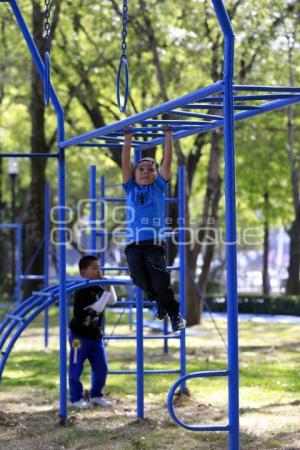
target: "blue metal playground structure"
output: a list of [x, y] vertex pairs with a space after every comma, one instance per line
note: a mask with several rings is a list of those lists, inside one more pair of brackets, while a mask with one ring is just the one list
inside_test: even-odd
[[[67, 415], [66, 354], [66, 292], [79, 287], [66, 282], [66, 221], [65, 213], [66, 197], [65, 174], [65, 152], [73, 146], [122, 148], [124, 127], [135, 125], [133, 146], [135, 150], [135, 160], [139, 159], [143, 150], [156, 146], [164, 141], [161, 125], [167, 122], [157, 117], [167, 113], [172, 117], [180, 117], [169, 121], [174, 132], [174, 140], [223, 127], [224, 133], [226, 228], [227, 289], [228, 351], [228, 369], [223, 371], [202, 372], [185, 375], [178, 380], [169, 392], [168, 405], [171, 415], [175, 422], [189, 430], [202, 431], [229, 431], [228, 449], [239, 450], [239, 391], [238, 358], [238, 330], [236, 240], [235, 164], [235, 123], [261, 114], [300, 102], [300, 88], [288, 87], [254, 86], [234, 85], [234, 33], [227, 13], [222, 0], [211, 0], [224, 37], [224, 69], [223, 80], [119, 121], [66, 140], [64, 133], [64, 112], [53, 86], [49, 85], [49, 95], [57, 117], [57, 153], [49, 155], [41, 154], [12, 154], [8, 156], [51, 157], [57, 158], [58, 166], [59, 200], [58, 206], [59, 250], [59, 285], [42, 292], [34, 294], [27, 302], [38, 302], [43, 298], [49, 298], [49, 302], [59, 299], [60, 313], [60, 416], [63, 422]], [[178, 419], [172, 405], [172, 400], [176, 387], [182, 385], [186, 380], [198, 377], [221, 377], [228, 377], [228, 424], [217, 426], [190, 426]], [[26, 25], [16, 0], [0, 0], [0, 3], [6, 3], [10, 6], [42, 79], [47, 81], [49, 76]], [[137, 321], [142, 321], [142, 293], [137, 290]], [[143, 401], [138, 406], [138, 417], [143, 418]], [[137, 374], [138, 390], [142, 388], [143, 378]], [[16, 309], [15, 320], [21, 320]], [[223, 115], [214, 114], [223, 109]], [[180, 232], [184, 233], [184, 223]], [[143, 358], [139, 364], [143, 368]]]

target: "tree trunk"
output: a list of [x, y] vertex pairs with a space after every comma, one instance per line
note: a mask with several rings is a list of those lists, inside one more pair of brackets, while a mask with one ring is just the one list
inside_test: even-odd
[[[211, 263], [213, 259], [216, 243], [216, 238], [219, 235], [218, 230], [218, 218], [219, 202], [221, 195], [221, 188], [222, 180], [220, 176], [216, 173], [215, 183], [212, 201], [211, 210], [211, 218], [213, 221], [214, 227], [209, 227], [207, 234], [206, 242], [207, 242], [200, 276], [198, 284], [201, 291], [204, 292], [206, 291], [207, 284], [209, 277]], [[218, 143], [215, 144], [218, 146]]]
[[[295, 120], [293, 107], [292, 106], [288, 108], [288, 138], [291, 176], [292, 184], [293, 202], [295, 214], [295, 218], [289, 231], [290, 241], [290, 256], [288, 272], [288, 278], [286, 286], [286, 294], [300, 294], [300, 288], [299, 272], [300, 262], [300, 184], [300, 153], [298, 148], [298, 154], [296, 154], [295, 137]], [[289, 82], [291, 86], [295, 86], [293, 58], [293, 52], [296, 40], [295, 30], [293, 33], [287, 33], [288, 47]]]
[[300, 208], [299, 206], [296, 217], [289, 231], [290, 241], [290, 256], [288, 272], [288, 278], [286, 286], [286, 293], [292, 295], [300, 295], [300, 284], [299, 280], [300, 270], [300, 232], [299, 234], [300, 226]]
[[[187, 306], [187, 323], [190, 326], [200, 323], [201, 319], [202, 307], [203, 299], [200, 300], [191, 277], [196, 278], [197, 259], [203, 248], [203, 242], [209, 242], [211, 234], [216, 229], [218, 220], [218, 210], [222, 180], [219, 173], [220, 169], [220, 154], [221, 152], [219, 143], [220, 137], [220, 132], [213, 132], [211, 140], [211, 147], [210, 156], [207, 179], [207, 185], [202, 215], [202, 220], [196, 229], [197, 238], [193, 248], [189, 248], [187, 252]], [[215, 247], [215, 243], [211, 241], [211, 245], [207, 246], [202, 267], [200, 276], [197, 283], [199, 289], [201, 293], [205, 290], [209, 272], [210, 265], [213, 257]]]
[[[31, 183], [28, 196], [28, 202], [26, 206], [25, 229], [24, 252], [24, 269], [26, 270], [29, 262], [36, 253], [44, 238], [44, 197], [46, 158], [31, 158]], [[31, 79], [31, 95], [30, 104], [31, 126], [31, 153], [40, 152], [46, 153], [50, 151], [46, 141], [45, 134], [43, 87], [41, 81], [34, 64], [32, 62]], [[33, 1], [33, 37], [38, 48], [41, 54], [43, 54], [44, 43], [43, 36], [43, 15], [38, 3]], [[44, 252], [42, 246], [35, 258], [29, 272], [30, 274], [39, 275], [43, 275], [43, 262]], [[28, 281], [24, 283], [24, 298], [28, 297], [32, 291], [42, 287], [42, 281]]]

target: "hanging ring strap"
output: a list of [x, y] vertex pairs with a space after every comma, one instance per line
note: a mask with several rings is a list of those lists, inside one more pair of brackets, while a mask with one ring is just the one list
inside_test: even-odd
[[44, 68], [44, 102], [45, 106], [48, 106], [49, 104], [50, 92], [50, 51], [46, 51], [45, 53]]
[[45, 0], [45, 14], [44, 12], [45, 19], [45, 23], [44, 27], [45, 33], [44, 40], [45, 38], [45, 43], [44, 66], [44, 102], [45, 106], [49, 106], [50, 92], [50, 53], [51, 41], [50, 37], [51, 25], [49, 20], [50, 18], [50, 6], [51, 0]]
[[[124, 112], [126, 108], [129, 92], [129, 76], [128, 69], [127, 58], [122, 56], [120, 60], [117, 75], [116, 92], [118, 105], [120, 112]], [[123, 104], [121, 104], [120, 88], [121, 82], [120, 83], [122, 71], [123, 73], [124, 71], [124, 97]]]
[[[120, 111], [123, 112], [125, 111], [128, 99], [129, 93], [129, 74], [126, 53], [127, 46], [126, 42], [127, 32], [127, 22], [128, 18], [127, 13], [128, 11], [127, 0], [123, 0], [122, 26], [122, 47], [121, 45], [122, 52], [118, 68], [116, 83], [116, 93], [118, 106]], [[121, 89], [121, 76], [123, 72], [124, 78], [124, 96], [123, 105], [121, 102], [121, 97], [120, 93]]]

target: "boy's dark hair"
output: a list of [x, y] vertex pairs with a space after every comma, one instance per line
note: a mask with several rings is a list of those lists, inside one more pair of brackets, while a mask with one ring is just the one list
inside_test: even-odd
[[96, 261], [98, 262], [98, 258], [96, 256], [92, 255], [85, 255], [80, 259], [78, 265], [79, 263], [79, 270], [82, 270], [87, 269], [91, 262]]
[[134, 171], [134, 174], [136, 170], [139, 165], [143, 162], [150, 162], [155, 164], [156, 170], [160, 169], [158, 164], [155, 160], [154, 158], [148, 157], [143, 157], [145, 158], [141, 158], [134, 167], [133, 173]]

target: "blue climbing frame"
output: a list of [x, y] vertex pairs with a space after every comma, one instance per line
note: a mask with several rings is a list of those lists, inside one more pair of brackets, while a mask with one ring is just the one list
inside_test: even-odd
[[[224, 373], [214, 372], [199, 373], [198, 377], [209, 376], [228, 376], [229, 396], [229, 423], [221, 429], [229, 431], [229, 450], [239, 450], [238, 341], [236, 247], [235, 160], [234, 122], [245, 119], [300, 102], [300, 88], [261, 86], [244, 86], [234, 85], [233, 79], [234, 65], [234, 35], [231, 24], [222, 0], [211, 0], [224, 36], [224, 73], [223, 80], [209, 86], [109, 125], [69, 139], [64, 139], [64, 113], [57, 96], [51, 84], [49, 94], [57, 116], [58, 168], [59, 202], [59, 257], [60, 341], [60, 414], [62, 422], [67, 416], [66, 400], [66, 269], [65, 186], [65, 149], [74, 146], [122, 148], [124, 126], [136, 125], [134, 143], [136, 157], [141, 154], [142, 150], [151, 148], [164, 142], [164, 138], [161, 127], [164, 119], [156, 119], [159, 115], [169, 113], [175, 139], [215, 129], [224, 126], [225, 190], [226, 214], [226, 237], [228, 320], [228, 370]], [[44, 65], [15, 0], [0, 0], [1, 3], [7, 3], [11, 8], [41, 77], [44, 82]], [[190, 118], [184, 124], [182, 120], [176, 121], [175, 116]], [[212, 426], [204, 428], [213, 431], [217, 428]], [[248, 95], [237, 95], [242, 91], [248, 92]], [[137, 370], [143, 370], [143, 360]], [[138, 305], [142, 304], [141, 295], [138, 299]], [[139, 308], [137, 320], [141, 319]], [[186, 380], [181, 378], [179, 384]], [[195, 377], [191, 373], [190, 378]]]

